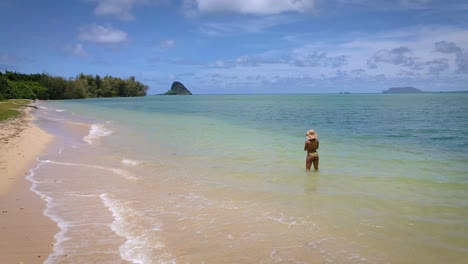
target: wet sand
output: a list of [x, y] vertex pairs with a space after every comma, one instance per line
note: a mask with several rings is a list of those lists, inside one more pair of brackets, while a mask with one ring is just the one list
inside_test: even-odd
[[[28, 108], [25, 115], [19, 118], [0, 123], [0, 250], [0, 263], [43, 263], [51, 252], [54, 241], [53, 237], [59, 230], [55, 223], [43, 214], [46, 203], [35, 193], [30, 190], [31, 182], [26, 179], [30, 169], [35, 165], [37, 157], [53, 139], [51, 135], [40, 129], [32, 123], [33, 118], [28, 112], [32, 110]], [[40, 111], [33, 108], [32, 111]]]

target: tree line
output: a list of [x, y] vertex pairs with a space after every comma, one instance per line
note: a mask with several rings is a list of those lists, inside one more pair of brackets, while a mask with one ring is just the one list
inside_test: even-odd
[[148, 89], [148, 86], [136, 81], [133, 76], [125, 79], [109, 76], [100, 77], [99, 75], [87, 75], [82, 73], [75, 77], [67, 79], [57, 76], [51, 76], [47, 74], [26, 74], [8, 71], [4, 73], [0, 72], [0, 100], [5, 99], [39, 99], [43, 100], [92, 98], [103, 97], [126, 97], [145, 96]]

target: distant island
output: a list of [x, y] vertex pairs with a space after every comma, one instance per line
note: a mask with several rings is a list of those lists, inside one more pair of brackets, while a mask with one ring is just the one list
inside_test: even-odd
[[117, 77], [107, 76], [102, 77], [98, 75], [80, 74], [73, 78], [65, 78], [58, 76], [52, 76], [44, 73], [40, 74], [26, 74], [8, 71], [4, 73], [0, 72], [0, 100], [7, 99], [38, 99], [42, 100], [94, 98], [105, 97], [136, 97], [145, 96], [149, 87], [139, 82], [132, 76], [126, 79], [122, 79]]
[[382, 93], [387, 94], [407, 94], [414, 93], [412, 94], [419, 93], [468, 93], [468, 91], [433, 91], [427, 92], [429, 91], [423, 91], [419, 89], [412, 87], [394, 87], [392, 88], [391, 88], [382, 92]]
[[423, 91], [419, 89], [412, 87], [394, 87], [382, 92], [385, 94], [394, 94], [411, 93], [423, 93]]
[[192, 93], [181, 83], [177, 81], [173, 82], [170, 90], [169, 90], [165, 93], [162, 95], [192, 95]]

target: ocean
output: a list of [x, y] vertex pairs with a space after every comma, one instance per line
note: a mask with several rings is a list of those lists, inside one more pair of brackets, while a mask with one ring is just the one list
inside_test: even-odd
[[[432, 93], [428, 94], [328, 94], [149, 96], [138, 98], [94, 99], [38, 102], [39, 109], [33, 112], [38, 126], [55, 136], [55, 140], [39, 158], [28, 178], [32, 183], [32, 189], [47, 202], [44, 213], [60, 226], [52, 252], [45, 263], [467, 263], [468, 250], [468, 94]], [[319, 171], [305, 171], [304, 133], [313, 128], [319, 136]]]

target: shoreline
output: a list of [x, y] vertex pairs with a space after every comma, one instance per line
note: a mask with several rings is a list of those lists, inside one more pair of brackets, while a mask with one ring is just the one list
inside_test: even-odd
[[15, 119], [2, 122], [0, 128], [0, 238], [0, 263], [43, 263], [53, 251], [54, 236], [59, 230], [55, 222], [43, 214], [47, 203], [31, 190], [32, 183], [26, 178], [36, 163], [36, 159], [45, 149], [48, 144], [53, 140], [52, 136], [33, 124], [34, 117], [29, 113], [31, 108], [22, 108], [24, 114]]

